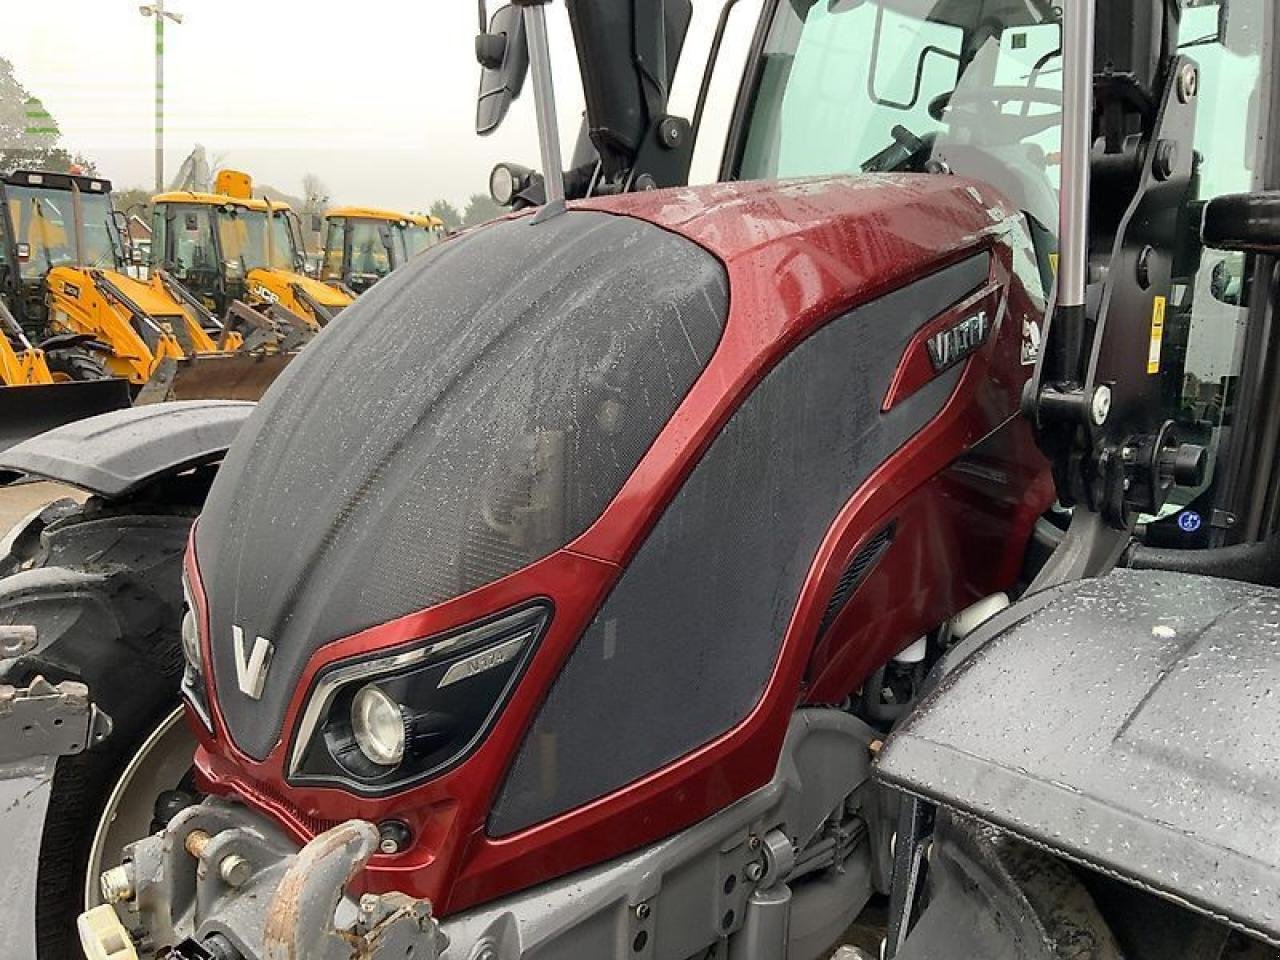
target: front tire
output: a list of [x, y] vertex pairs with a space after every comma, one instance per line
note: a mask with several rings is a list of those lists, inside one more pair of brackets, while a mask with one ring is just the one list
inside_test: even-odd
[[104, 361], [99, 355], [83, 348], [76, 348], [52, 350], [46, 354], [46, 361], [55, 381], [68, 382], [84, 382], [104, 379], [107, 375]]
[[[82, 956], [75, 930], [75, 918], [86, 906], [86, 890], [96, 890], [96, 876], [89, 878], [91, 851], [112, 792], [145, 743], [178, 706], [182, 660], [180, 637], [182, 611], [181, 562], [196, 507], [139, 503], [111, 504], [93, 498], [80, 508], [65, 501], [48, 509], [26, 534], [16, 537], [11, 555], [0, 560], [0, 624], [34, 624], [39, 643], [33, 652], [5, 665], [0, 681], [22, 686], [39, 674], [54, 683], [73, 679], [87, 684], [93, 701], [112, 718], [113, 730], [107, 740], [92, 749], [57, 761], [41, 843], [36, 898], [37, 960], [60, 960]], [[99, 850], [97, 860], [108, 860], [119, 852]]]

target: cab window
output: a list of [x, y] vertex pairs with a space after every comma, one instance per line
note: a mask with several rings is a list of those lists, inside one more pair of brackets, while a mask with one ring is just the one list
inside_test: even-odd
[[322, 265], [321, 279], [339, 281], [343, 280], [343, 254], [345, 230], [345, 221], [331, 220], [327, 222]]
[[[1164, 510], [1162, 529], [1154, 534], [1166, 545], [1201, 545], [1211, 534], [1218, 472], [1231, 448], [1233, 409], [1241, 368], [1248, 312], [1246, 281], [1253, 267], [1245, 255], [1195, 248], [1175, 264], [1175, 283], [1167, 311], [1160, 355], [1160, 373], [1165, 402], [1184, 439], [1210, 448], [1210, 470], [1202, 488], [1177, 490]], [[1266, 97], [1261, 82], [1266, 52], [1264, 31], [1258, 28], [1264, 17], [1265, 0], [1231, 0], [1229, 17], [1222, 17], [1221, 3], [1188, 5], [1183, 11], [1179, 49], [1202, 67], [1195, 144], [1198, 165], [1200, 202], [1219, 195], [1263, 189], [1267, 142]]]
[[1057, 219], [1058, 158], [1061, 140], [1061, 66], [1058, 22], [1048, 6], [1012, 5], [980, 17], [978, 5], [943, 5], [930, 0], [893, 0], [892, 4], [849, 0], [779, 2], [774, 9], [744, 127], [737, 178], [753, 179], [846, 173], [908, 172], [966, 176], [989, 183], [1046, 230], [1041, 257], [1047, 260]]
[[379, 222], [362, 221], [355, 223], [352, 231], [351, 250], [351, 273], [359, 275], [382, 277], [391, 271], [392, 265], [389, 248], [383, 233], [387, 226]]

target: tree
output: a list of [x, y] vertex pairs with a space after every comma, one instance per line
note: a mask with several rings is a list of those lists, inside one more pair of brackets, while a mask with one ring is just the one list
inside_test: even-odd
[[468, 227], [478, 225], [503, 215], [508, 211], [501, 207], [487, 194], [478, 193], [472, 195], [468, 201], [462, 219], [462, 225]]
[[125, 189], [116, 189], [113, 193], [113, 201], [116, 209], [131, 215], [135, 214], [140, 217], [146, 222], [150, 223], [151, 208], [150, 199], [152, 191], [141, 187], [136, 187]]
[[453, 230], [458, 228], [463, 223], [463, 217], [455, 206], [447, 200], [441, 199], [434, 202], [429, 209], [430, 214], [443, 221], [448, 229]]
[[330, 191], [326, 184], [315, 173], [307, 172], [302, 177], [303, 196], [305, 201], [303, 211], [307, 213], [322, 213], [327, 209], [330, 198]]
[[12, 65], [8, 60], [0, 57], [0, 174], [24, 167], [66, 172], [76, 167], [86, 174], [95, 174], [94, 163], [81, 156], [72, 154], [62, 146], [60, 128], [39, 99], [33, 95], [18, 81]]

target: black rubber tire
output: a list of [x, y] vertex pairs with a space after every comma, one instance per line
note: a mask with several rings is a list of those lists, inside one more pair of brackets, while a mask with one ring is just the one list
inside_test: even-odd
[[38, 535], [19, 538], [14, 557], [0, 558], [0, 569], [17, 570], [0, 579], [0, 624], [34, 624], [39, 632], [38, 650], [18, 660], [0, 678], [20, 685], [38, 674], [55, 683], [71, 678], [87, 684], [94, 702], [111, 717], [114, 729], [106, 741], [91, 750], [58, 760], [41, 843], [36, 904], [37, 960], [65, 960], [82, 956], [74, 923], [84, 904], [85, 873], [94, 832], [113, 786], [145, 738], [178, 704], [178, 688], [183, 665], [180, 637], [182, 609], [181, 560], [195, 511], [192, 506], [110, 505], [92, 499], [81, 508], [65, 503], [45, 512], [50, 522]]
[[59, 375], [73, 381], [80, 382], [104, 379], [107, 375], [104, 361], [99, 354], [80, 347], [55, 350], [46, 353], [46, 362], [56, 379]]

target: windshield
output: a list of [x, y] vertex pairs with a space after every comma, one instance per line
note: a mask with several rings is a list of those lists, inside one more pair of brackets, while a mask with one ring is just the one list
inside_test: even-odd
[[9, 186], [7, 190], [16, 243], [26, 246], [25, 256], [20, 259], [20, 271], [23, 279], [40, 279], [53, 267], [83, 265], [87, 267], [113, 268], [118, 265], [120, 248], [110, 197], [104, 194], [80, 193], [80, 200], [83, 222], [79, 240], [83, 245], [81, 258], [76, 255], [77, 234], [75, 229], [73, 195], [69, 191], [26, 186]]
[[271, 243], [269, 253], [269, 266], [275, 269], [291, 271], [297, 269], [298, 259], [297, 247], [291, 221], [287, 212], [278, 209], [271, 215]]
[[1060, 25], [1047, 5], [1031, 3], [999, 8], [993, 16], [985, 5], [971, 4], [973, 23], [960, 21], [970, 8], [924, 0], [894, 0], [890, 3], [821, 0], [817, 3], [779, 2], [767, 34], [737, 173], [743, 179], [883, 171], [953, 173], [987, 181], [1045, 226], [1056, 224], [1061, 130]]
[[343, 276], [342, 264], [345, 229], [345, 221], [338, 219], [329, 219], [326, 225], [325, 237], [321, 270], [321, 280], [341, 280]]
[[405, 230], [405, 239], [408, 256], [411, 258], [436, 244], [440, 239], [435, 229], [413, 224]]
[[230, 272], [242, 276], [252, 269], [266, 264], [266, 235], [267, 221], [265, 212], [248, 211], [235, 206], [219, 207], [217, 214], [218, 236], [223, 259]]
[[[373, 220], [360, 220], [354, 222], [351, 232], [351, 274], [380, 277], [386, 276], [400, 260], [392, 257], [404, 258], [404, 244], [403, 233], [389, 222]], [[393, 256], [393, 244], [396, 250]]]

